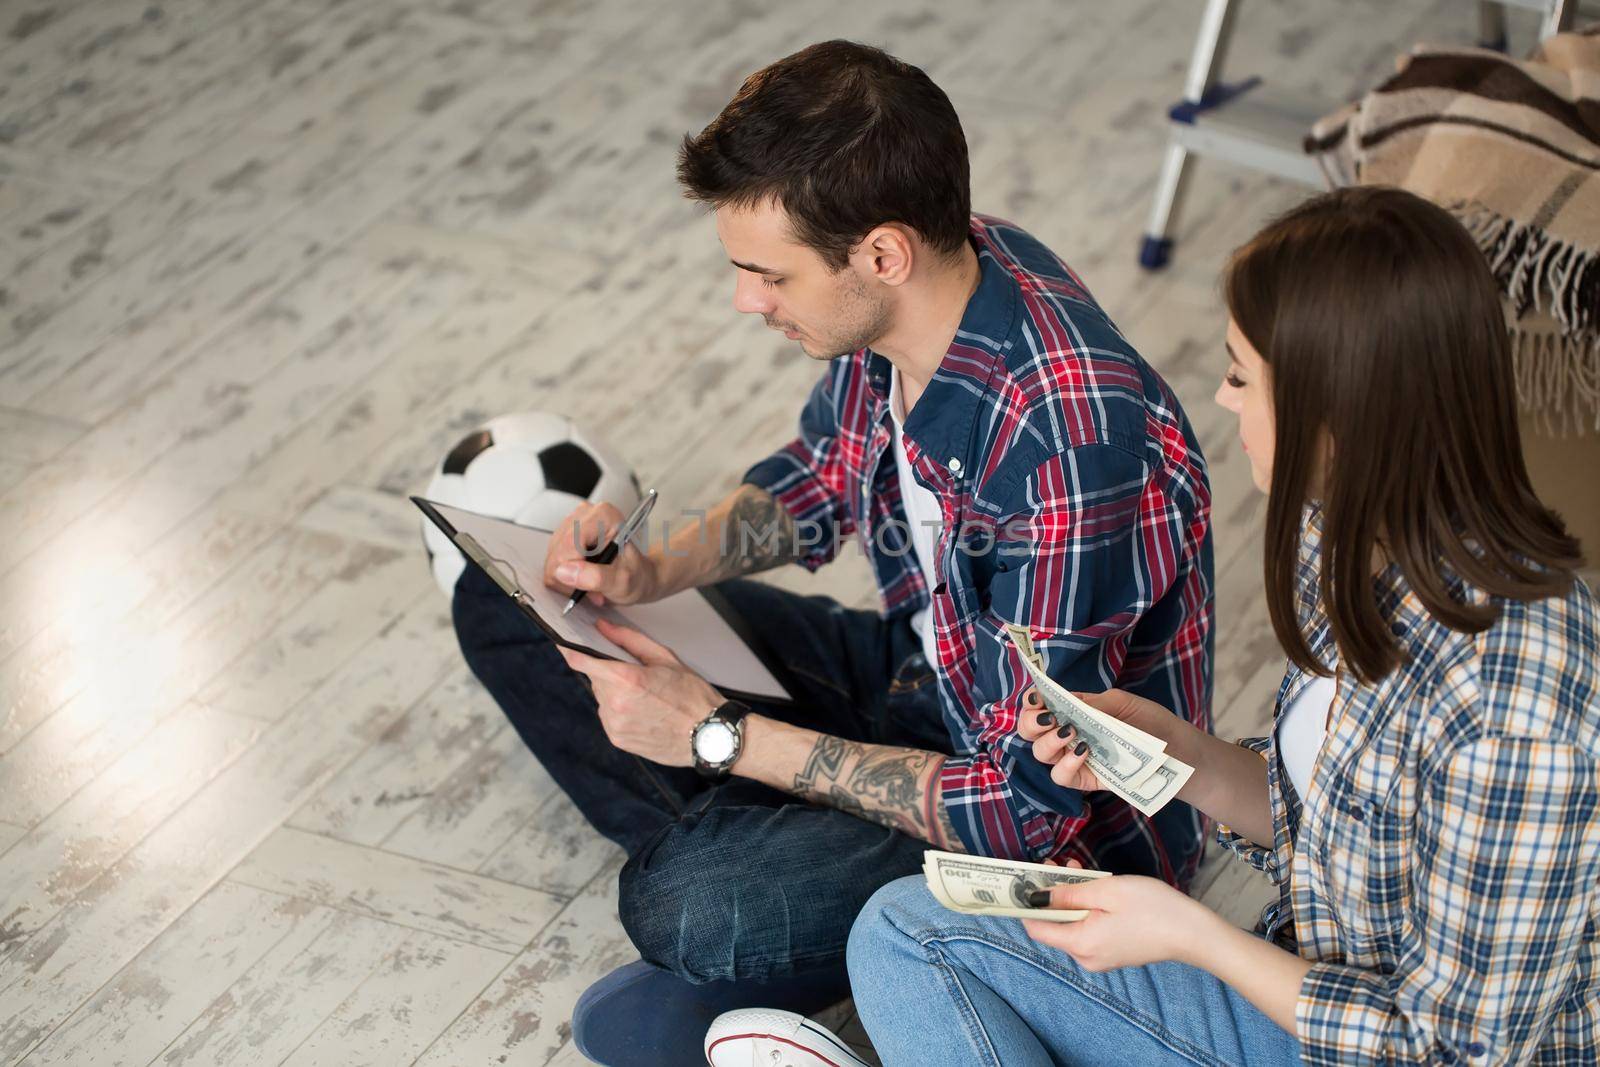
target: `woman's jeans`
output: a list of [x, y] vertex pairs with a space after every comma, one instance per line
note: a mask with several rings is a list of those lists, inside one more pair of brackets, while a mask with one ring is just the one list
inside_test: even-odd
[[1030, 940], [1019, 921], [958, 914], [937, 904], [920, 876], [898, 880], [875, 893], [857, 920], [848, 944], [848, 966], [857, 1010], [885, 1066], [1048, 1067], [1055, 1065], [1129, 1065], [1192, 1064], [1261, 1067], [1299, 1063], [1298, 1041], [1220, 980], [1198, 968], [1170, 962], [1096, 973], [1082, 969], [1065, 953]]
[[[623, 926], [644, 958], [691, 981], [776, 978], [834, 968], [843, 978], [844, 952], [852, 921], [869, 896], [883, 884], [920, 869], [926, 843], [840, 811], [809, 805], [758, 783], [736, 777], [712, 786], [691, 769], [666, 767], [626, 754], [607, 740], [586, 679], [567, 668], [550, 639], [475, 567], [468, 566], [455, 589], [454, 624], [465, 659], [537, 758], [599, 832], [624, 848], [629, 857], [619, 879], [619, 912]], [[827, 598], [801, 596], [755, 582], [732, 580], [716, 587], [790, 673], [795, 707], [754, 707], [755, 712], [850, 740], [951, 752], [933, 672], [906, 617], [884, 620], [875, 612], [847, 610]]]

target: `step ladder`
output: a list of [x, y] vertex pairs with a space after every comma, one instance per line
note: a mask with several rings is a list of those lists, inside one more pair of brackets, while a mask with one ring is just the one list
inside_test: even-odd
[[[1239, 0], [1206, 0], [1181, 100], [1169, 109], [1170, 131], [1148, 222], [1139, 250], [1139, 264], [1148, 270], [1158, 269], [1168, 263], [1172, 248], [1172, 233], [1196, 155], [1217, 158], [1314, 187], [1326, 187], [1327, 182], [1316, 161], [1301, 149], [1305, 134], [1316, 120], [1338, 107], [1340, 103], [1300, 96], [1277, 87], [1265, 88], [1258, 76], [1226, 83], [1222, 73]], [[1502, 50], [1506, 47], [1505, 7], [1535, 10], [1541, 14], [1540, 39], [1570, 28], [1576, 10], [1577, 0], [1479, 0], [1479, 45]]]

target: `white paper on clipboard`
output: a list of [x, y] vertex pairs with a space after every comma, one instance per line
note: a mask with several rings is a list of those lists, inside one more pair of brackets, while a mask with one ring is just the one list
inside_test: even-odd
[[[686, 666], [718, 688], [761, 699], [784, 701], [793, 699], [784, 686], [706, 598], [693, 589], [649, 604], [597, 607], [587, 597], [565, 616], [561, 614], [568, 597], [543, 585], [543, 567], [553, 533], [416, 497], [419, 507], [424, 503], [454, 528], [453, 539], [471, 555], [474, 544], [500, 574], [490, 573], [508, 594], [516, 594], [538, 617], [541, 623], [564, 643], [630, 662], [638, 660], [602, 635], [594, 623], [601, 618], [632, 627], [671, 649]], [[471, 539], [471, 544], [462, 543], [462, 534]]]

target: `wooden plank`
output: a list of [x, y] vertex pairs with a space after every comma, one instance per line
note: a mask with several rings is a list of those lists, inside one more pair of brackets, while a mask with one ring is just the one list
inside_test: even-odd
[[10, 223], [10, 217], [26, 210], [48, 191], [45, 187], [19, 178], [14, 175], [0, 176], [0, 222]]
[[13, 845], [28, 833], [28, 828], [8, 823], [0, 823], [0, 856], [4, 855]]
[[[729, 98], [744, 76], [788, 51], [776, 43], [813, 39], [818, 10], [800, 5], [742, 6], [704, 3], [683, 10], [673, 20], [649, 20], [619, 40], [607, 55], [619, 48], [634, 56], [634, 62], [594, 64], [579, 78], [552, 84], [537, 105], [523, 110], [466, 161], [461, 174], [431, 187], [418, 215], [440, 224], [520, 240], [561, 241], [574, 248], [601, 249], [612, 263], [638, 258], [641, 244], [655, 250], [672, 248], [700, 214], [682, 199], [672, 177], [678, 144], [685, 130], [702, 128]], [[699, 70], [694, 93], [664, 101], [654, 89], [689, 69]]]
[[580, 896], [574, 899], [536, 942], [523, 951], [462, 1015], [451, 1024], [416, 1062], [415, 1067], [457, 1067], [462, 1064], [543, 1063], [567, 1042], [572, 1009], [583, 990], [603, 975], [638, 958], [616, 918], [616, 866], [599, 874]]
[[[98, 210], [114, 202], [104, 196], [72, 184], [50, 185], [25, 179], [13, 174], [6, 177], [2, 192], [4, 204], [0, 206], [0, 280], [10, 275], [27, 260], [69, 233]], [[0, 283], [0, 292], [8, 302], [12, 296], [11, 290]]]
[[[26, 391], [30, 408], [87, 423], [98, 423], [181, 364], [195, 348], [225, 329], [269, 294], [286, 286], [319, 251], [320, 241], [295, 235], [260, 234], [247, 241], [232, 242], [206, 257], [194, 280], [168, 288], [169, 302], [125, 320], [116, 301], [107, 306], [100, 325], [109, 329], [97, 337], [98, 326], [85, 330], [87, 317], [73, 316], [72, 339], [64, 341], [80, 351], [75, 359], [66, 359], [67, 347], [40, 353], [40, 360], [22, 372], [32, 376]], [[150, 279], [128, 271], [107, 277], [105, 288], [124, 280], [135, 290], [157, 289]]]
[[[341, 388], [371, 372], [389, 352], [438, 319], [459, 297], [467, 281], [460, 275], [408, 263], [390, 265], [388, 274], [399, 275], [402, 287], [328, 324], [288, 356], [240, 380], [222, 368], [177, 379], [114, 422], [104, 424], [2, 499], [13, 508], [13, 536], [0, 550], [0, 569], [12, 567], [47, 539], [80, 545], [103, 536], [108, 514], [100, 502], [132, 475], [142, 473], [148, 484], [178, 484], [192, 493], [225, 487], [330, 402]], [[166, 530], [179, 516], [167, 515]], [[172, 411], [184, 412], [180, 421], [172, 419]]]
[[191, 705], [168, 719], [109, 766], [79, 792], [14, 844], [0, 868], [0, 939], [14, 943], [39, 928], [64, 909], [143, 838], [242, 753], [257, 738], [261, 725], [199, 705]]
[[[722, 277], [708, 283], [707, 273], [719, 257], [717, 248], [698, 250], [693, 265], [705, 264], [706, 271], [694, 271], [681, 253], [666, 256], [649, 267], [678, 273], [678, 293], [654, 293], [647, 302], [629, 293], [639, 280], [635, 270], [612, 272], [576, 263], [560, 302], [542, 305], [521, 334], [509, 338], [468, 374], [453, 379], [448, 387], [420, 397], [414, 416], [396, 432], [392, 424], [379, 446], [356, 467], [351, 480], [397, 494], [425, 486], [441, 458], [461, 435], [493, 415], [522, 410], [555, 410], [590, 428], [611, 428], [609, 439], [631, 428], [628, 412], [637, 409], [638, 399], [666, 385], [734, 323], [729, 315], [717, 315], [712, 323], [701, 306], [722, 296]], [[633, 376], [626, 392], [614, 388], [618, 364], [607, 355], [628, 345]], [[612, 317], [620, 300], [637, 309], [619, 324]], [[640, 453], [631, 446], [622, 452], [628, 459]]]
[[281, 895], [223, 882], [210, 890], [71, 1014], [28, 1058], [27, 1063], [68, 1067], [137, 1067], [152, 1063], [201, 1014], [287, 937], [302, 945], [333, 918], [333, 913]]
[[602, 871], [621, 862], [622, 850], [603, 837], [588, 823], [565, 793], [557, 791], [548, 796], [529, 820], [478, 868], [479, 873], [564, 896], [573, 896]]
[[294, 520], [298, 527], [333, 534], [349, 540], [356, 540], [388, 547], [398, 551], [414, 554], [422, 543], [421, 523], [426, 521], [406, 496], [341, 483], [331, 487], [315, 500]]
[[[76, 239], [61, 242], [30, 262], [12, 281], [14, 291], [36, 297], [0, 326], [0, 341], [9, 341], [7, 360], [0, 368], [0, 384], [31, 397], [54, 382], [62, 359], [80, 353], [138, 315], [154, 313], [169, 302], [176, 289], [241, 242], [249, 244], [289, 210], [304, 212], [320, 198], [340, 193], [339, 178], [360, 167], [367, 154], [416, 122], [415, 89], [408, 78], [426, 78], [441, 66], [458, 65], [464, 58], [445, 47], [426, 52], [426, 35], [413, 35], [394, 63], [407, 73], [387, 72], [374, 83], [355, 71], [356, 84], [334, 91], [351, 94], [352, 107], [330, 111], [330, 100], [312, 92], [291, 96], [168, 173], [162, 181], [129, 196], [115, 211], [83, 227]], [[353, 231], [369, 215], [341, 218], [329, 215], [320, 236], [329, 245]], [[261, 124], [278, 121], [293, 131], [310, 119], [310, 128], [289, 139], [265, 136]], [[460, 34], [481, 49], [487, 48], [481, 37]], [[76, 312], [68, 317], [55, 314], [70, 303]], [[359, 87], [379, 85], [383, 91], [363, 94]]]
[[266, 721], [275, 721], [329, 676], [376, 633], [389, 624], [424, 591], [434, 588], [422, 559], [376, 545], [360, 545], [365, 554], [284, 615], [270, 631], [251, 643], [243, 653], [203, 685], [195, 699], [209, 706]]
[[[467, 870], [476, 870], [537, 813], [541, 805], [556, 789], [553, 781], [531, 753], [513, 727], [502, 720], [497, 731], [443, 780], [382, 844], [388, 850]], [[493, 704], [480, 689], [480, 700]]]
[[81, 690], [0, 758], [0, 791], [14, 797], [13, 812], [28, 822], [41, 819], [198, 691], [200, 687], [261, 638], [281, 618], [330, 579], [348, 584], [387, 557], [384, 549], [344, 544], [324, 535], [292, 530], [278, 537], [166, 627], [127, 644], [98, 647], [78, 668]]
[[1243, 861], [1230, 855], [1228, 863], [1223, 866], [1201, 899], [1234, 925], [1248, 929], [1254, 927], [1263, 907], [1276, 896], [1276, 889], [1264, 875], [1256, 871]]
[[267, 728], [258, 742], [95, 882], [72, 913], [58, 916], [0, 961], [0, 1063], [11, 1063], [46, 1036], [80, 1004], [141, 951], [361, 749], [390, 724], [455, 661], [448, 619], [432, 595], [418, 599], [396, 625], [385, 629], [343, 668], [281, 721]]
[[545, 1061], [546, 1067], [589, 1067], [593, 1062], [579, 1052], [574, 1042], [570, 1039]]
[[[286, 145], [289, 137], [341, 119], [396, 76], [414, 75], [412, 102], [426, 89], [439, 83], [442, 73], [434, 62], [442, 51], [458, 61], [452, 76], [472, 78], [471, 51], [480, 45], [494, 47], [505, 43], [491, 41], [483, 28], [419, 16], [413, 3], [364, 3], [335, 6], [323, 17], [286, 26], [269, 47], [236, 54], [228, 68], [207, 70], [206, 92], [179, 96], [157, 82], [146, 89], [161, 105], [151, 108], [112, 106], [55, 138], [56, 142], [101, 158], [153, 164], [189, 159], [247, 128], [266, 146]], [[322, 112], [308, 116], [300, 109], [307, 99], [322, 102]]]
[[[81, 691], [94, 664], [114, 660], [117, 650], [162, 628], [271, 538], [277, 526], [269, 520], [220, 509], [206, 509], [191, 521], [184, 521], [153, 550], [137, 553], [143, 519], [136, 517], [125, 524], [108, 519], [107, 528], [118, 536], [100, 538], [100, 551], [55, 568], [41, 564], [12, 582], [0, 581], [16, 598], [6, 600], [14, 629], [0, 628], [0, 754], [10, 750], [36, 724]], [[185, 510], [180, 493], [145, 501], [153, 510], [166, 506], [180, 514]], [[164, 529], [174, 518], [169, 514], [150, 520]], [[27, 635], [43, 617], [42, 629]]]
[[186, 0], [166, 1], [158, 8], [135, 11], [136, 21], [100, 32], [95, 42], [78, 50], [71, 65], [56, 68], [57, 73], [13, 106], [13, 143], [54, 147], [78, 154], [132, 136], [159, 116], [196, 97], [223, 93], [230, 75], [236, 80], [252, 67], [249, 56], [270, 57], [280, 92], [295, 84], [286, 74], [304, 57], [285, 37], [322, 15], [325, 5], [315, 0], [275, 0], [238, 7]]
[[549, 894], [284, 826], [273, 833], [228, 876], [233, 881], [303, 898], [333, 907], [504, 952], [520, 951], [561, 908], [563, 901]]
[[[374, 229], [371, 238], [375, 246], [389, 241], [422, 257], [443, 277], [460, 280], [459, 297], [444, 314], [402, 344], [381, 350], [383, 373], [348, 378], [342, 391], [272, 451], [227, 485], [230, 503], [257, 511], [268, 506], [300, 510], [336, 482], [353, 482], [350, 472], [395, 433], [429, 425], [435, 398], [459, 377], [467, 375], [529, 328], [545, 310], [560, 303], [592, 266], [587, 258], [539, 249], [522, 250], [516, 264], [506, 260], [504, 272], [490, 278], [477, 278], [447, 249], [438, 251], [416, 242], [411, 234], [391, 232], [387, 226]], [[269, 382], [264, 388], [274, 396], [284, 387]]]
[[85, 424], [72, 420], [43, 415], [36, 412], [0, 406], [0, 458], [12, 463], [41, 464], [49, 460], [83, 436], [88, 429]]
[[[253, 397], [254, 403], [202, 432], [195, 430], [139, 480], [117, 488], [118, 500], [129, 509], [146, 510], [153, 498], [146, 489], [167, 484], [180, 463], [191, 472], [182, 479], [189, 487], [210, 485], [226, 490], [215, 502], [208, 522], [240, 505], [292, 512], [300, 499], [310, 499], [360, 453], [361, 440], [383, 432], [373, 416], [415, 403], [405, 371], [419, 360], [440, 372], [471, 358], [477, 346], [513, 332], [523, 313], [515, 307], [521, 286], [505, 283], [469, 294], [456, 315], [438, 320], [437, 328], [392, 354], [387, 349], [388, 337], [411, 321], [423, 320], [465, 282], [457, 274], [420, 276], [413, 288], [395, 294], [396, 309], [372, 309], [373, 319], [361, 331], [344, 330], [295, 357], [307, 369], [278, 375], [256, 393], [235, 394]], [[102, 559], [99, 548], [112, 530], [119, 530], [104, 566], [110, 589], [146, 578], [141, 562], [117, 566], [115, 552], [135, 550], [151, 536], [127, 527], [126, 511], [104, 506], [51, 542], [49, 558], [68, 568], [80, 593], [65, 603], [78, 604], [102, 584], [70, 570], [72, 559]], [[63, 672], [44, 669], [69, 654], [70, 630], [35, 652], [22, 667], [23, 693], [8, 699], [9, 719], [0, 726], [0, 741], [25, 731], [62, 698]], [[185, 571], [197, 557], [180, 550], [182, 542], [207, 526], [180, 526], [184, 538], [157, 551], [163, 567], [150, 571], [148, 584], [165, 575], [155, 592], [165, 598], [187, 588], [218, 560], [216, 553], [201, 555], [192, 575]], [[24, 595], [24, 601], [60, 606], [60, 574], [42, 559], [2, 583]], [[128, 439], [127, 430], [96, 435], [74, 452], [76, 461], [97, 469], [116, 463], [112, 442]], [[329, 403], [327, 385], [358, 376], [387, 358], [391, 373], [372, 385], [360, 385], [343, 407]], [[250, 543], [224, 537], [217, 543], [225, 552], [249, 550]], [[321, 412], [301, 427], [293, 420], [308, 405]], [[262, 454], [272, 461], [254, 477], [247, 475]], [[150, 447], [156, 447], [160, 427], [149, 425]], [[68, 492], [83, 490], [84, 482], [62, 482]], [[163, 517], [159, 530], [171, 524], [181, 508]], [[330, 359], [327, 351], [337, 343], [340, 359]], [[185, 381], [183, 393], [205, 386]], [[571, 260], [551, 256], [552, 268]], [[282, 438], [288, 442], [274, 451], [271, 443]]]
[[113, 44], [124, 35], [141, 31], [147, 5], [134, 0], [109, 0], [92, 4], [77, 0], [47, 3], [9, 4], [0, 14], [0, 23], [6, 31], [0, 38], [0, 99], [10, 113], [37, 95], [40, 86], [54, 84], [64, 71], [70, 71], [87, 52], [92, 53]]
[[[73, 522], [71, 508], [57, 509], [48, 498], [41, 504], [54, 528], [47, 542], [25, 563], [0, 576], [0, 595], [20, 608], [0, 622], [0, 655], [58, 615], [63, 598], [56, 594], [63, 573], [77, 573], [87, 560], [106, 561], [105, 574], [77, 592], [80, 611], [102, 610], [99, 593], [145, 576], [142, 552], [175, 527], [182, 533], [196, 528], [191, 515], [212, 493], [188, 490], [193, 502], [183, 508], [169, 480], [124, 487], [123, 479], [140, 471], [161, 471], [160, 459], [173, 448], [207, 435], [213, 427], [253, 400], [251, 386], [281, 365], [291, 367], [341, 344], [358, 345], [362, 330], [340, 325], [351, 307], [370, 307], [385, 315], [387, 302], [423, 276], [422, 264], [358, 247], [337, 251], [314, 263], [269, 302], [211, 339], [204, 363], [178, 379], [147, 385], [139, 403], [126, 407], [64, 451], [56, 468], [34, 472], [28, 483], [0, 487], [0, 495], [53, 496], [72, 483], [118, 487], [95, 504], [92, 514]], [[210, 552], [190, 554], [191, 563], [207, 564], [214, 556]]]
[[[292, 827], [357, 844], [379, 846], [397, 830], [409, 814], [423, 808], [445, 780], [504, 725], [504, 717], [463, 666], [456, 666], [441, 685], [425, 695], [334, 778], [291, 819]], [[530, 779], [530, 792], [548, 793], [554, 785], [540, 769]]]
[[328, 1006], [349, 997], [406, 933], [389, 924], [334, 909], [316, 908], [308, 920], [298, 925], [205, 1009], [159, 1058], [164, 1065], [277, 1065], [318, 1028], [328, 1013]]
[[283, 1063], [288, 1067], [384, 1067], [410, 1063], [441, 1032], [512, 959], [507, 953], [411, 931], [373, 971]]

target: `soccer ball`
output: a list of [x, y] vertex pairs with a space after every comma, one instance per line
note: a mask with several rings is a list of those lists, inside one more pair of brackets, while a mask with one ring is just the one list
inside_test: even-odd
[[[498, 416], [462, 438], [444, 457], [423, 495], [426, 499], [549, 530], [583, 501], [610, 502], [625, 514], [636, 507], [641, 496], [638, 480], [610, 447], [593, 435], [578, 430], [567, 418], [542, 411]], [[430, 520], [422, 519], [423, 540], [434, 579], [447, 596], [452, 596], [457, 579], [467, 563], [461, 553]]]

